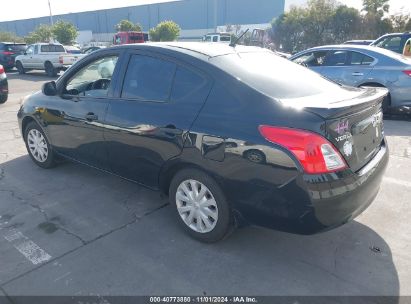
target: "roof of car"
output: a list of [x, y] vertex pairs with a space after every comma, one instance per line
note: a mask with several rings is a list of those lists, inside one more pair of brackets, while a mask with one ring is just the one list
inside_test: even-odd
[[267, 50], [257, 47], [246, 46], [238, 45], [234, 47], [227, 44], [221, 43], [195, 42], [148, 42], [150, 43], [138, 44], [132, 44], [120, 46], [117, 47], [131, 47], [133, 46], [141, 48], [151, 48], [149, 47], [168, 49], [178, 51], [184, 53], [188, 53], [193, 52], [210, 58], [213, 57], [244, 52], [261, 52]]

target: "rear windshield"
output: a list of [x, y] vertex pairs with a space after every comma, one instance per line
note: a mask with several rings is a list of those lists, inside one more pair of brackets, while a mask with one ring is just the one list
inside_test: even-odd
[[9, 51], [20, 52], [25, 51], [26, 47], [26, 45], [24, 44], [6, 44], [5, 46], [5, 50]]
[[227, 42], [231, 41], [231, 36], [220, 36], [220, 41]]
[[41, 52], [59, 52], [64, 53], [65, 51], [64, 47], [61, 45], [42, 45], [41, 48]]
[[330, 93], [337, 94], [339, 90], [346, 91], [337, 84], [327, 80], [318, 74], [302, 66], [282, 58], [269, 51], [263, 51], [261, 52], [255, 52], [231, 54], [212, 58], [211, 62], [245, 83], [268, 96], [278, 99], [292, 99], [316, 95], [322, 95]]

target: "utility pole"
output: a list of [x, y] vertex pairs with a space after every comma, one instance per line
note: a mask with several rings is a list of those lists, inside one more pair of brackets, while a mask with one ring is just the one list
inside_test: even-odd
[[49, 11], [50, 17], [50, 23], [52, 27], [53, 25], [53, 18], [52, 11], [51, 7], [50, 0], [48, 0]]
[[218, 26], [218, 16], [217, 18], [218, 11], [217, 4], [217, 0], [214, 0], [214, 26], [216, 34], [218, 31], [217, 32]]

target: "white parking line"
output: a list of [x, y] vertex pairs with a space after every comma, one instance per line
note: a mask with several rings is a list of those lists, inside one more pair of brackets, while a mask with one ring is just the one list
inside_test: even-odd
[[410, 188], [411, 188], [411, 182], [390, 177], [384, 177], [383, 179], [385, 182], [392, 183], [397, 185], [404, 186]]
[[[50, 255], [22, 233], [16, 229], [10, 229], [6, 231], [5, 235], [3, 235], [4, 239], [11, 243], [12, 246], [16, 249], [27, 259], [33, 264], [36, 265], [50, 260], [53, 257]], [[2, 229], [1, 226], [7, 222], [0, 222], [0, 230]]]

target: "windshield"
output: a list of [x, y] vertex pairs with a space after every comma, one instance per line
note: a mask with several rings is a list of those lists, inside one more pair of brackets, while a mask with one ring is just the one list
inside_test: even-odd
[[277, 99], [293, 99], [310, 96], [317, 95], [339, 94], [343, 94], [347, 93], [345, 89], [314, 72], [309, 69], [280, 57], [269, 51], [240, 53], [211, 58], [211, 62], [227, 71], [235, 77], [266, 95], [270, 96]]

